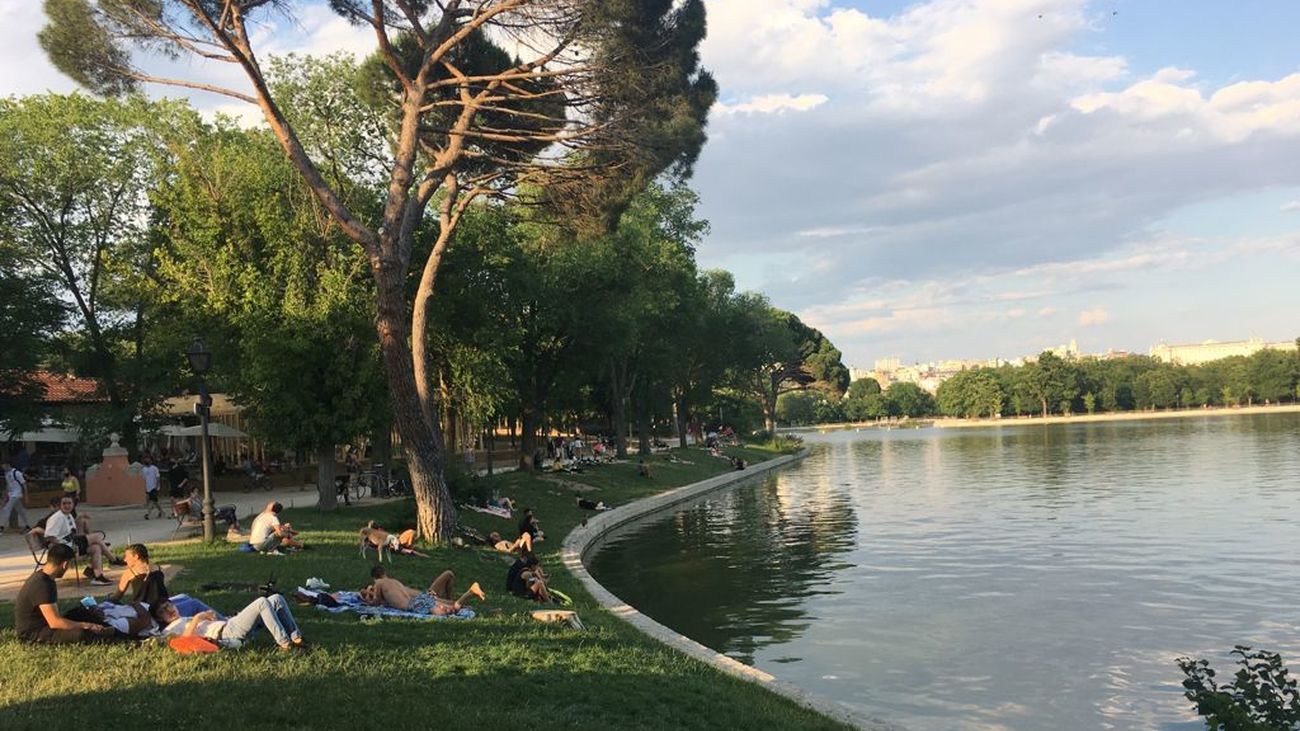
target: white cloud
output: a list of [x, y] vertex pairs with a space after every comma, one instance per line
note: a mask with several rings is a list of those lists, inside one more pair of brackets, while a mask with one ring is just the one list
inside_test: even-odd
[[1295, 212], [1300, 211], [1300, 199], [1283, 204], [1280, 208], [1280, 212]]
[[1111, 320], [1111, 316], [1109, 312], [1105, 307], [1099, 306], [1080, 312], [1077, 320], [1077, 324], [1082, 327], [1087, 327], [1104, 324]]
[[714, 112], [720, 115], [745, 114], [764, 114], [781, 113], [787, 111], [807, 111], [823, 104], [828, 101], [828, 97], [822, 94], [801, 94], [797, 95], [783, 94], [769, 94], [754, 97], [743, 103], [731, 104], [717, 103], [714, 108]]

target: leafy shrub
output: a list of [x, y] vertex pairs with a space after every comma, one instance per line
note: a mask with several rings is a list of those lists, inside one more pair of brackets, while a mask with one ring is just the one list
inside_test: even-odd
[[449, 492], [454, 502], [476, 505], [485, 505], [491, 496], [491, 490], [487, 482], [483, 480], [475, 473], [471, 472], [462, 465], [452, 460], [447, 463], [443, 471]]
[[1182, 683], [1187, 698], [1194, 703], [1197, 713], [1204, 717], [1209, 731], [1289, 731], [1300, 728], [1300, 695], [1297, 691], [1297, 681], [1291, 677], [1278, 654], [1239, 645], [1229, 654], [1238, 656], [1238, 669], [1231, 684], [1220, 686], [1215, 681], [1216, 673], [1205, 659], [1178, 658], [1177, 664], [1187, 677]]

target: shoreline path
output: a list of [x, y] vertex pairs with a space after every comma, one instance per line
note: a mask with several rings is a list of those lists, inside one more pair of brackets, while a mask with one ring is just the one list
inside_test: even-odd
[[[92, 529], [105, 531], [115, 553], [120, 557], [122, 549], [131, 543], [153, 544], [172, 541], [176, 520], [165, 516], [160, 519], [143, 520], [144, 502], [138, 505], [106, 507], [84, 506], [93, 521]], [[246, 532], [253, 516], [264, 508], [267, 503], [277, 499], [287, 507], [310, 507], [317, 503], [317, 494], [314, 486], [305, 489], [297, 486], [245, 493], [219, 492], [214, 495], [215, 505], [235, 505], [242, 529]], [[13, 529], [0, 536], [0, 601], [13, 602], [22, 584], [35, 568], [31, 552], [19, 531]], [[61, 596], [68, 597], [79, 595], [102, 595], [110, 592], [114, 587], [91, 586], [83, 579], [79, 590], [71, 572], [59, 582]], [[121, 568], [111, 567], [104, 572], [114, 582], [120, 574]], [[191, 528], [176, 535], [175, 540], [193, 538], [195, 533]], [[218, 522], [217, 529], [219, 537], [224, 538], [224, 526]], [[29, 508], [32, 519], [39, 517], [37, 511]], [[83, 567], [88, 559], [81, 559]]]

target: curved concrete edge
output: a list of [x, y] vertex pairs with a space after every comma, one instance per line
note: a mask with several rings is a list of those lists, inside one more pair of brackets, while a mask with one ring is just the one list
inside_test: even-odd
[[603, 607], [652, 638], [730, 675], [754, 683], [830, 718], [855, 727], [872, 731], [900, 731], [898, 726], [862, 714], [838, 702], [819, 696], [711, 649], [674, 631], [644, 615], [606, 589], [589, 574], [585, 562], [588, 553], [605, 536], [617, 528], [656, 512], [661, 512], [738, 482], [760, 476], [805, 458], [809, 452], [805, 449], [796, 454], [787, 455], [753, 465], [742, 471], [730, 472], [642, 499], [593, 516], [566, 536], [561, 553], [563, 563]]

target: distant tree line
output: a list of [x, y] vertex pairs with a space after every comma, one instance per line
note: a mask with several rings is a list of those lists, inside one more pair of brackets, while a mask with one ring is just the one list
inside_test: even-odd
[[782, 424], [800, 425], [897, 417], [946, 416], [969, 418], [1008, 416], [1118, 412], [1163, 409], [1240, 406], [1300, 400], [1300, 347], [1294, 351], [1263, 349], [1250, 356], [1235, 356], [1197, 365], [1176, 365], [1140, 355], [1104, 360], [1066, 360], [1048, 351], [1025, 365], [965, 370], [942, 382], [933, 398], [914, 384], [896, 382], [883, 391], [874, 379], [866, 378], [853, 382], [842, 399], [834, 399], [824, 392], [810, 392], [783, 397], [777, 413]]

